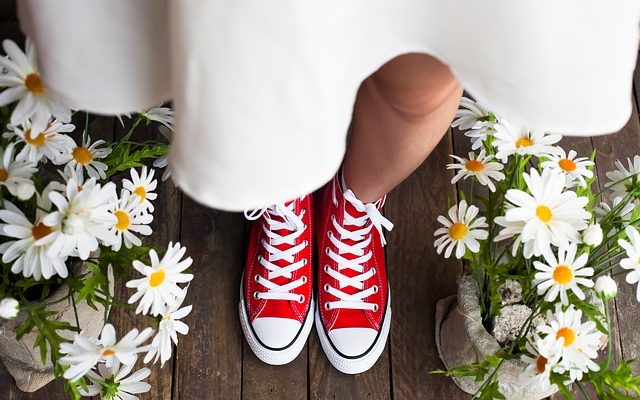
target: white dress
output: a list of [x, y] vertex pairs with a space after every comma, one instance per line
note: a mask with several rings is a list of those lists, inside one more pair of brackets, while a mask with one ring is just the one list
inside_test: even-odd
[[170, 154], [170, 166], [176, 183], [195, 200], [215, 208], [238, 211], [287, 200], [316, 189], [331, 178], [341, 162], [356, 92], [362, 80], [390, 59], [408, 52], [428, 53], [445, 62], [471, 95], [493, 110], [527, 126], [565, 134], [602, 134], [616, 131], [624, 125], [631, 113], [632, 76], [637, 57], [640, 15], [640, 0], [347, 0], [90, 0], [23, 0], [18, 3], [23, 30], [36, 42], [43, 81], [74, 107], [108, 115], [140, 110], [172, 99], [176, 115], [176, 131]]

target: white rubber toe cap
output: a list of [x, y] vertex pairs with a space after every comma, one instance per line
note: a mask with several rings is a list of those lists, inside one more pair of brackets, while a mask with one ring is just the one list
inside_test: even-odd
[[348, 357], [356, 357], [365, 353], [374, 343], [378, 334], [376, 330], [369, 328], [340, 328], [338, 329], [334, 329], [328, 332], [328, 337], [337, 350], [344, 355]]
[[300, 330], [302, 323], [293, 319], [272, 317], [256, 318], [251, 325], [257, 337], [265, 346], [276, 349], [283, 348], [291, 344]]

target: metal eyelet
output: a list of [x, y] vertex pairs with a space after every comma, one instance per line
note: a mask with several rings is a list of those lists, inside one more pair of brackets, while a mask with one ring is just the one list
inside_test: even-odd
[[329, 247], [326, 247], [325, 251], [326, 255], [329, 255], [330, 249]]
[[375, 267], [372, 267], [371, 270], [372, 274], [375, 274], [376, 272], [376, 271]]
[[306, 258], [304, 258], [303, 261], [303, 266], [306, 266], [308, 262]]
[[328, 311], [330, 310], [329, 302], [325, 302], [324, 305], [324, 309]]
[[254, 281], [257, 282], [258, 282], [259, 278], [259, 275], [257, 274], [255, 275], [254, 276]]
[[306, 276], [302, 276], [302, 283], [305, 284], [307, 283], [307, 278]]
[[332, 236], [332, 232], [331, 231], [327, 231], [327, 237], [331, 238]]
[[328, 292], [330, 287], [330, 286], [329, 284], [325, 284], [324, 286], [324, 290]]
[[373, 287], [372, 285], [373, 291], [373, 293], [378, 293], [378, 287], [379, 286], [375, 285]]
[[303, 243], [305, 247], [308, 246], [308, 241], [306, 240], [304, 240]]
[[253, 295], [254, 299], [258, 300], [260, 298], [258, 297], [259, 293], [260, 292], [256, 291], [252, 293], [254, 294]]
[[329, 269], [330, 269], [329, 265], [324, 265], [324, 272], [328, 273]]
[[336, 219], [335, 215], [332, 215], [331, 218], [332, 222], [335, 222], [336, 220]]
[[376, 304], [374, 304], [374, 306], [373, 311], [376, 312], [379, 310], [379, 306]]
[[298, 298], [298, 303], [302, 304], [303, 303], [305, 302], [306, 297], [304, 295], [300, 295], [299, 300]]

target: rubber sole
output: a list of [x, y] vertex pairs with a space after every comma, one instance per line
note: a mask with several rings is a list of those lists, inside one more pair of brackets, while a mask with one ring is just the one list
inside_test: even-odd
[[266, 347], [262, 345], [254, 333], [249, 323], [241, 287], [241, 295], [239, 305], [240, 322], [246, 339], [249, 346], [255, 355], [262, 361], [271, 365], [283, 365], [292, 361], [300, 354], [306, 343], [313, 324], [315, 304], [312, 297], [310, 307], [301, 330], [294, 340], [294, 341], [282, 349], [275, 350]]
[[356, 374], [364, 372], [371, 368], [377, 361], [384, 350], [387, 340], [390, 328], [391, 318], [391, 301], [390, 294], [387, 303], [387, 307], [381, 330], [374, 343], [370, 349], [360, 357], [345, 357], [336, 351], [330, 341], [325, 332], [318, 309], [315, 312], [316, 329], [323, 349], [331, 364], [339, 371], [346, 374]]

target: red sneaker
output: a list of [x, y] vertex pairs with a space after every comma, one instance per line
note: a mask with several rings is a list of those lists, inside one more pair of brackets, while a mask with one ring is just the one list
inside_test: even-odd
[[253, 220], [247, 252], [247, 260], [241, 287], [240, 314], [241, 323], [245, 336], [250, 347], [259, 359], [269, 364], [278, 365], [285, 364], [295, 359], [304, 346], [312, 326], [314, 308], [312, 278], [312, 227], [313, 215], [311, 194], [283, 204], [274, 205], [250, 214], [244, 213], [247, 218]]
[[384, 348], [388, 336], [391, 316], [390, 301], [385, 264], [383, 227], [390, 231], [394, 225], [382, 216], [379, 210], [384, 203], [385, 197], [374, 203], [363, 204], [350, 189], [343, 192], [337, 176], [323, 188], [316, 199], [316, 238], [318, 246], [318, 303], [316, 309], [316, 326], [323, 349], [333, 366], [342, 372], [352, 374], [364, 372], [374, 365]]

